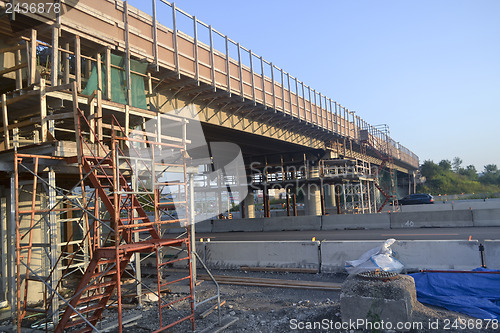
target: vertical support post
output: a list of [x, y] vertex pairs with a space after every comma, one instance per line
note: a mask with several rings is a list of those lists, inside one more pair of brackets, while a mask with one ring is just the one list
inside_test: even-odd
[[[135, 265], [137, 283], [136, 286], [136, 291], [138, 303], [141, 306], [143, 302], [142, 297], [142, 282], [141, 265], [141, 261], [140, 252], [134, 253]], [[138, 192], [138, 176], [137, 172], [132, 172], [132, 188], [133, 192]], [[134, 242], [139, 242], [140, 240], [139, 233], [135, 232], [134, 235]], [[134, 170], [138, 170], [137, 163], [137, 158], [134, 161], [135, 166]], [[138, 217], [138, 214], [136, 210], [133, 211], [133, 217]], [[153, 183], [155, 182], [153, 179]], [[125, 107], [128, 108], [128, 106]], [[154, 173], [153, 176], [154, 178]]]
[[304, 113], [304, 121], [308, 122], [307, 121], [307, 118], [306, 103], [305, 89], [304, 84], [305, 83], [301, 82], [302, 92], [302, 98]]
[[172, 3], [171, 8], [172, 6], [172, 12], [173, 32], [173, 42], [174, 50], [175, 66], [178, 77], [179, 79], [180, 77], [180, 68], [179, 61], [178, 44], [177, 31], [176, 12], [176, 8], [175, 3]]
[[292, 95], [290, 81], [290, 75], [291, 74], [287, 73], [288, 92], [289, 97], [290, 111], [290, 116], [293, 116], [293, 110]]
[[[16, 69], [16, 88], [17, 90], [21, 90], [22, 88], [22, 70], [20, 67], [17, 71]], [[15, 61], [16, 65], [20, 65], [22, 61], [21, 58], [21, 51], [19, 48], [15, 53]]]
[[29, 77], [28, 84], [31, 85], [35, 83], [36, 77], [36, 70], [37, 62], [36, 58], [37, 42], [37, 31], [33, 29], [32, 28], [31, 33], [30, 49], [29, 58], [30, 58], [29, 63], [30, 67], [29, 72]]
[[253, 54], [251, 50], [249, 50], [250, 64], [251, 83], [252, 87], [252, 98], [255, 106], [256, 102], [255, 93], [255, 88], [253, 64]]
[[0, 298], [1, 301], [7, 300], [9, 299], [8, 295], [10, 292], [8, 288], [8, 261], [10, 257], [8, 254], [10, 253], [8, 239], [9, 241], [8, 226], [7, 211], [8, 207], [6, 198], [4, 197], [2, 192], [0, 199], [0, 247], [2, 255], [0, 259], [2, 291]]
[[96, 55], [96, 62], [97, 82], [97, 94], [102, 96], [102, 72], [102, 61], [100, 52], [99, 51]]
[[108, 100], [112, 100], [111, 91], [111, 50], [108, 46], [106, 49], [105, 60], [105, 75], [106, 89], [105, 98]]
[[299, 95], [298, 82], [297, 78], [294, 78], [295, 82], [296, 91], [296, 95], [297, 111], [297, 116], [300, 122], [301, 119], [300, 112]]
[[274, 66], [272, 62], [270, 63], [271, 69], [271, 82], [272, 88], [273, 102], [273, 106], [274, 112], [278, 112], [276, 110], [276, 102], [275, 87], [274, 70]]
[[[195, 15], [193, 18], [194, 43], [194, 52], [195, 72], [195, 79], [198, 85], [199, 85], [199, 68], [198, 49], [198, 38], [197, 19]], [[227, 36], [226, 39], [227, 41]]]
[[[127, 105], [125, 105], [125, 134], [128, 138], [129, 135], [130, 121], [130, 107]], [[128, 144], [128, 142], [125, 143]]]
[[128, 1], [124, 1], [124, 12], [125, 34], [126, 58], [125, 69], [126, 73], [127, 89], [127, 105], [131, 105], [132, 101], [131, 100], [131, 80], [130, 57], [130, 51], [129, 34], [128, 11]]
[[[8, 267], [8, 278], [9, 276], [7, 287], [10, 293], [9, 300], [11, 307], [11, 317], [16, 318], [17, 305], [16, 281], [17, 273], [16, 269], [19, 259], [19, 253], [17, 239], [18, 234], [17, 221], [17, 204], [18, 196], [17, 198], [18, 188], [18, 165], [16, 159], [14, 164], [15, 172], [11, 174], [10, 181], [10, 212], [8, 228], [8, 233], [9, 233], [7, 257], [9, 258]], [[18, 329], [20, 329], [20, 325], [18, 325]]]
[[213, 29], [211, 25], [209, 25], [209, 29], [210, 49], [210, 57], [211, 71], [212, 85], [215, 92], [216, 87], [215, 72], [215, 62], [214, 64], [215, 59], [214, 55], [213, 36]]
[[[64, 82], [65, 84], [69, 84], [70, 80], [70, 68], [69, 53], [65, 52], [63, 52], [64, 71]], [[68, 42], [66, 42], [65, 45], [65, 50], [68, 51], [69, 51], [70, 47]]]
[[190, 235], [191, 257], [192, 273], [192, 277], [193, 281], [197, 281], [196, 258], [196, 249], [195, 226], [195, 199], [194, 194], [195, 190], [194, 183], [194, 174], [189, 174], [189, 215], [189, 223], [188, 228], [190, 228]]
[[47, 114], [46, 95], [45, 86], [45, 79], [40, 79], [40, 106], [41, 128], [41, 141], [46, 143], [47, 139], [47, 122], [46, 118]]
[[323, 98], [321, 93], [319, 93], [319, 115], [320, 121], [318, 122], [322, 129], [324, 129], [323, 114], [322, 98]]
[[285, 107], [285, 96], [284, 79], [284, 73], [282, 67], [281, 70], [281, 81], [282, 89], [281, 93], [282, 99], [282, 111], [285, 115], [286, 114]]
[[8, 126], [8, 118], [7, 101], [6, 94], [2, 94], [1, 98], [2, 106], [2, 118], [3, 122], [4, 140], [5, 150], [10, 149], [10, 140]]
[[229, 47], [229, 41], [227, 35], [225, 37], [226, 59], [226, 65], [227, 83], [227, 92], [228, 90], [230, 97], [231, 95], [231, 81], [230, 66]]
[[59, 72], [58, 74], [59, 68], [59, 28], [53, 26], [52, 31], [52, 57], [51, 78], [51, 85], [54, 87], [58, 85], [59, 79]]
[[79, 36], [75, 36], [74, 44], [75, 50], [75, 78], [77, 85], [77, 91], [80, 92], [81, 90], [81, 51], [80, 38]]
[[156, 5], [156, 0], [152, 0], [153, 20], [153, 40], [154, 46], [153, 44], [154, 60], [155, 69], [158, 73], [159, 70], [158, 55], [158, 50], [157, 31], [157, 24]]
[[242, 67], [241, 52], [241, 48], [239, 43], [237, 43], [238, 55], [239, 72], [240, 86], [240, 91], [242, 99], [243, 102], [244, 100], [243, 80], [242, 73]]
[[[56, 215], [55, 207], [56, 203], [55, 180], [55, 173], [51, 167], [48, 173], [48, 179], [49, 187], [48, 191], [49, 197], [49, 208], [50, 210], [48, 214], [49, 225], [50, 245], [51, 250], [50, 255], [50, 267], [54, 268], [51, 277], [51, 281], [50, 281], [52, 288], [56, 288], [59, 279], [58, 276], [59, 271], [56, 266], [58, 262], [58, 250], [59, 236]], [[52, 321], [54, 323], [54, 327], [57, 326], [59, 319], [59, 297], [53, 297], [51, 305]]]
[[265, 109], [267, 109], [266, 100], [266, 95], [265, 82], [264, 65], [263, 57], [261, 56], [260, 55], [261, 66], [261, 70], [262, 88], [262, 93], [263, 95], [262, 100], [263, 100], [262, 104], [263, 104]]

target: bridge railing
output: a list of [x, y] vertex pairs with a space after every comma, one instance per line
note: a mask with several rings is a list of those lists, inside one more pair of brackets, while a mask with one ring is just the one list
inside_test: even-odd
[[[180, 73], [193, 75], [198, 80], [211, 84], [216, 88], [222, 89], [264, 106], [314, 125], [322, 129], [349, 139], [359, 140], [359, 133], [362, 128], [368, 128], [378, 141], [379, 148], [394, 158], [418, 168], [418, 157], [409, 150], [382, 133], [358, 116], [352, 111], [301, 81], [283, 69], [264, 59], [247, 48], [181, 9], [177, 8], [175, 4], [160, 0], [164, 4], [170, 7], [171, 18], [164, 21], [170, 21], [174, 39], [174, 49], [177, 44], [177, 63], [184, 63], [185, 57], [194, 60], [194, 66], [177, 66]], [[191, 21], [191, 29], [187, 23], [182, 26], [178, 24], [179, 15]], [[222, 46], [223, 50], [216, 50], [216, 45]], [[154, 12], [153, 21], [157, 20]], [[202, 35], [205, 35], [205, 43], [203, 40]], [[187, 40], [193, 44], [186, 44]], [[391, 147], [384, 150], [384, 146]]]

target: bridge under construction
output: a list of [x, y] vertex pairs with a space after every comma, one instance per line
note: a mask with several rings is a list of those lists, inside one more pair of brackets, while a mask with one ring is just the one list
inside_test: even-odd
[[[92, 333], [107, 308], [117, 304], [118, 326], [122, 331], [122, 295], [131, 288], [139, 304], [146, 289], [158, 297], [158, 332], [188, 321], [194, 331], [196, 308], [208, 302], [220, 302], [220, 294], [201, 301], [195, 295], [196, 263], [202, 263], [195, 250], [194, 222], [225, 215], [238, 207], [244, 218], [256, 217], [256, 197], [262, 196], [262, 214], [271, 217], [271, 192], [284, 195], [286, 215], [299, 215], [299, 204], [304, 204], [304, 215], [377, 213], [390, 204], [397, 210], [397, 196], [413, 192], [419, 157], [391, 138], [388, 126], [372, 126], [356, 114], [230, 38], [166, 1], [152, 0], [151, 13], [143, 12], [120, 0], [64, 0], [44, 11], [16, 6], [17, 1], [0, 1], [0, 104], [1, 108], [0, 127], [0, 210], [2, 298], [19, 328], [30, 325], [59, 332], [75, 328]], [[147, 263], [156, 266], [156, 290], [143, 283], [140, 269]], [[184, 260], [189, 271], [181, 279], [169, 280], [167, 272], [171, 264]], [[176, 283], [189, 283], [190, 294], [176, 298], [163, 290]], [[180, 17], [192, 24], [192, 34], [181, 31], [177, 24]], [[165, 231], [173, 227], [184, 226], [186, 232], [175, 237]], [[172, 248], [186, 254], [180, 257], [167, 255]], [[215, 49], [215, 40], [222, 42], [226, 49]], [[169, 15], [156, 18], [159, 11]]]

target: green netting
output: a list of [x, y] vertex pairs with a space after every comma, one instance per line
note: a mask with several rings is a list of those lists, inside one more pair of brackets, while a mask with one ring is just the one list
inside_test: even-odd
[[[111, 66], [111, 101], [127, 105], [126, 78], [126, 71]], [[148, 109], [147, 104], [145, 90], [144, 78], [138, 74], [131, 73], [131, 104], [132, 106], [144, 109]], [[84, 90], [82, 92], [83, 94], [90, 95], [97, 89], [97, 69], [95, 63], [92, 68], [91, 75]], [[142, 63], [131, 59], [130, 64], [131, 71], [143, 74], [145, 74], [147, 69], [148, 64]], [[125, 69], [125, 57], [111, 54], [111, 64]], [[102, 63], [102, 82], [103, 92], [107, 89], [106, 84], [105, 65]]]

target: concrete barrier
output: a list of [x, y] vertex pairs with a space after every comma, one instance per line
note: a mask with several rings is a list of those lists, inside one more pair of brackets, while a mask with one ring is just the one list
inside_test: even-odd
[[390, 215], [387, 213], [381, 213], [377, 214], [354, 214], [332, 215], [328, 215], [322, 216], [322, 223], [321, 230], [332, 230], [355, 229], [389, 229], [391, 224], [390, 221]]
[[345, 272], [344, 266], [346, 261], [358, 259], [362, 254], [371, 249], [381, 245], [384, 241], [321, 241], [321, 272]]
[[[439, 240], [435, 241], [398, 241], [392, 245], [393, 252], [393, 256], [401, 262], [405, 266], [404, 271], [414, 271], [422, 269], [446, 269], [469, 270], [480, 266], [481, 264], [477, 241], [447, 240]], [[345, 272], [344, 266], [346, 261], [358, 259], [362, 254], [371, 249], [382, 245], [384, 241], [323, 241], [321, 244], [321, 268], [322, 272]], [[499, 244], [499, 254], [500, 256], [500, 242]]]
[[263, 219], [263, 231], [286, 231], [321, 230], [321, 216], [286, 216], [284, 217], [279, 217]]
[[485, 263], [486, 267], [490, 269], [495, 269], [500, 270], [500, 240], [485, 240], [483, 244], [484, 245]]
[[244, 265], [258, 267], [267, 267], [265, 266], [278, 267], [311, 268], [319, 269], [320, 265], [319, 256], [319, 242], [289, 241], [281, 241], [277, 242], [269, 241], [255, 241], [235, 242], [231, 241], [223, 242], [205, 242], [205, 260], [208, 266], [214, 268], [223, 268], [236, 269]]
[[500, 209], [482, 209], [478, 210], [474, 209], [473, 211], [472, 209], [473, 225], [476, 227], [500, 226]]
[[403, 212], [413, 212], [432, 211], [440, 211], [453, 210], [453, 206], [451, 202], [444, 203], [442, 202], [437, 202], [433, 204], [410, 205], [400, 205], [400, 211]]
[[444, 269], [469, 270], [481, 266], [480, 254], [478, 246], [478, 241], [454, 240], [406, 240], [404, 241], [397, 241], [392, 247], [394, 257], [404, 264], [406, 271], [414, 271], [422, 269], [431, 269], [440, 270]]
[[454, 201], [453, 204], [453, 209], [455, 210], [474, 209], [500, 209], [500, 200], [498, 199], [488, 199], [483, 201], [481, 200], [464, 200]]
[[390, 228], [408, 228], [431, 227], [472, 227], [473, 225], [471, 210], [464, 210], [456, 211], [451, 211], [420, 212], [409, 213], [402, 212], [396, 213], [392, 213], [390, 217]]
[[255, 218], [253, 219], [244, 219], [212, 220], [212, 232], [234, 232], [243, 231], [258, 232], [258, 231], [262, 232], [264, 227], [264, 218]]

